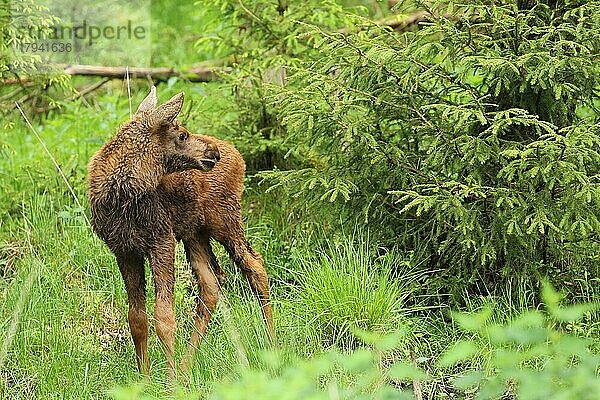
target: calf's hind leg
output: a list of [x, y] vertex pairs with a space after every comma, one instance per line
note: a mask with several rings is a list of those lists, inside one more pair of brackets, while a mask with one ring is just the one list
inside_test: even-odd
[[146, 283], [144, 271], [144, 258], [136, 255], [117, 256], [117, 262], [124, 281], [128, 297], [128, 321], [135, 348], [138, 371], [147, 376], [149, 375], [149, 363], [147, 346], [148, 334], [148, 319], [146, 311]]
[[276, 340], [272, 312], [272, 307], [270, 302], [268, 277], [264, 265], [263, 257], [257, 252], [253, 250], [244, 235], [242, 220], [240, 214], [235, 222], [230, 225], [233, 229], [215, 234], [215, 238], [224, 246], [249, 283], [253, 292], [258, 299], [262, 312], [264, 321], [268, 331], [269, 339], [273, 344]]
[[203, 237], [198, 240], [190, 241], [185, 243], [186, 255], [190, 264], [193, 273], [197, 281], [199, 296], [197, 300], [196, 310], [196, 314], [194, 322], [195, 328], [192, 333], [188, 347], [180, 366], [182, 370], [187, 371], [191, 366], [193, 362], [195, 353], [203, 335], [205, 334], [208, 324], [217, 304], [219, 296], [219, 280], [217, 276], [220, 270], [215, 256], [211, 249], [208, 237]]

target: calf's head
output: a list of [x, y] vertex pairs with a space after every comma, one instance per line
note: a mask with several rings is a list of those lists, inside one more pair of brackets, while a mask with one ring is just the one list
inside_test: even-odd
[[142, 128], [142, 133], [146, 134], [153, 148], [158, 152], [157, 156], [163, 164], [166, 173], [178, 172], [191, 169], [210, 171], [220, 159], [220, 154], [216, 145], [208, 142], [193, 134], [180, 124], [176, 119], [183, 106], [184, 96], [183, 92], [179, 93], [163, 104], [157, 107], [157, 101], [156, 88], [153, 86], [149, 94], [142, 102], [138, 108], [134, 120], [139, 121]]

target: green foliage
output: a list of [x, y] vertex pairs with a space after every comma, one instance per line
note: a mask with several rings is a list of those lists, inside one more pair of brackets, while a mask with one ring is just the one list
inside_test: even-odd
[[[286, 83], [239, 88], [241, 95], [252, 93], [259, 87], [269, 104], [250, 108], [267, 111], [266, 127], [282, 134], [289, 158], [302, 168], [264, 172], [260, 175], [274, 186], [283, 188], [292, 196], [301, 196], [317, 208], [323, 201], [338, 204], [341, 212], [378, 228], [383, 240], [417, 252], [416, 262], [449, 269], [449, 279], [457, 285], [482, 280], [486, 286], [518, 269], [540, 277], [553, 266], [564, 272], [596, 266], [600, 189], [597, 179], [600, 165], [599, 114], [600, 71], [598, 64], [600, 29], [600, 2], [536, 2], [532, 8], [510, 0], [491, 7], [480, 1], [461, 3], [443, 1], [425, 7], [434, 15], [416, 31], [397, 33], [354, 14], [345, 14], [346, 25], [361, 27], [342, 32], [308, 18], [294, 24], [297, 43], [304, 45], [296, 58], [285, 59]], [[266, 60], [264, 52], [251, 55]], [[317, 16], [322, 8], [316, 7], [313, 13]]]
[[561, 295], [548, 283], [544, 283], [542, 293], [542, 299], [546, 306], [546, 312], [536, 310], [524, 312], [505, 325], [488, 322], [492, 314], [490, 309], [485, 309], [475, 314], [457, 313], [452, 316], [465, 330], [476, 333], [479, 338], [459, 341], [445, 352], [438, 360], [438, 366], [446, 368], [477, 356], [485, 351], [491, 356], [485, 371], [462, 372], [454, 381], [456, 386], [468, 391], [477, 391], [477, 399], [497, 399], [503, 396], [510, 395], [525, 399], [595, 399], [600, 391], [600, 379], [596, 371], [600, 365], [600, 355], [590, 350], [593, 341], [565, 332], [561, 325], [567, 322], [580, 320], [586, 315], [598, 311], [599, 303], [588, 303], [564, 306], [560, 305]]
[[[42, 39], [36, 36], [48, 34], [50, 27], [57, 22], [57, 18], [51, 15], [46, 7], [33, 0], [1, 0], [0, 5], [0, 80], [26, 78], [28, 83], [19, 85], [0, 85], [0, 115], [4, 116], [15, 109], [14, 104], [16, 100], [22, 102], [35, 98], [34, 102], [38, 105], [52, 103], [54, 98], [46, 92], [47, 86], [53, 84], [63, 90], [68, 88], [69, 79], [66, 75], [58, 73], [43, 61], [40, 55], [21, 51], [21, 46]], [[11, 119], [0, 121], [0, 128], [5, 129], [13, 127]]]
[[163, 67], [168, 66], [181, 70], [205, 60], [213, 60], [219, 57], [214, 48], [205, 48], [199, 54], [194, 44], [198, 38], [198, 32], [202, 27], [209, 26], [214, 23], [214, 16], [205, 10], [205, 5], [190, 1], [175, 2], [164, 0], [152, 0], [152, 45], [154, 49], [151, 62], [152, 66]]
[[[270, 374], [263, 371], [246, 371], [242, 375], [241, 379], [234, 382], [225, 382], [216, 386], [214, 391], [208, 398], [214, 400], [238, 399], [244, 397], [259, 398], [267, 400], [290, 399], [329, 399], [333, 398], [346, 399], [408, 399], [412, 397], [408, 394], [400, 392], [384, 381], [382, 374], [375, 361], [377, 357], [374, 352], [365, 350], [358, 350], [348, 354], [342, 354], [338, 352], [330, 352], [318, 357], [307, 360], [301, 360], [275, 374]], [[335, 370], [335, 376], [331, 376], [331, 370]]]
[[21, 29], [24, 27], [30, 27], [39, 28], [42, 32], [56, 22], [55, 18], [48, 14], [48, 10], [43, 6], [38, 5], [32, 0], [17, 0], [15, 1], [4, 1], [0, 2], [0, 79], [15, 74], [19, 74], [33, 70], [34, 71], [38, 69], [40, 60], [39, 56], [23, 54], [19, 49], [21, 44], [32, 41], [31, 33], [37, 30]]

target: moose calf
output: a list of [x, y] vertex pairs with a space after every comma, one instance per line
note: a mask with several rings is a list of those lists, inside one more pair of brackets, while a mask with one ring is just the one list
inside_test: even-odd
[[135, 347], [139, 372], [149, 375], [149, 364], [147, 348], [148, 326], [144, 261], [148, 258], [156, 290], [155, 318], [156, 332], [164, 348], [170, 378], [175, 376], [174, 343], [176, 325], [173, 305], [175, 248], [178, 240], [183, 241], [187, 258], [197, 281], [199, 289], [195, 320], [195, 329], [180, 367], [188, 369], [200, 340], [206, 329], [219, 297], [219, 281], [224, 277], [210, 244], [211, 237], [223, 245], [249, 282], [261, 305], [264, 320], [271, 340], [274, 336], [268, 281], [262, 257], [251, 248], [244, 235], [240, 204], [242, 194], [245, 165], [240, 153], [230, 144], [209, 136], [192, 134], [175, 120], [183, 105], [184, 96], [181, 92], [157, 108], [156, 90], [154, 86], [141, 104], [133, 118], [120, 127], [116, 135], [91, 158], [88, 168], [89, 192], [93, 228], [115, 255], [127, 291], [129, 307], [128, 320]]

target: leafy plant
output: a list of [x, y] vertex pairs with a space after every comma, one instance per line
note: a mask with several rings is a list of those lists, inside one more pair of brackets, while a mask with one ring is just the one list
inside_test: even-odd
[[600, 379], [596, 371], [600, 365], [600, 355], [589, 350], [593, 341], [572, 334], [566, 333], [562, 326], [566, 323], [579, 320], [598, 309], [599, 303], [587, 303], [564, 306], [560, 305], [561, 295], [548, 283], [544, 283], [542, 293], [542, 298], [546, 307], [546, 312], [536, 310], [524, 312], [505, 325], [487, 323], [493, 310], [485, 309], [476, 314], [456, 313], [452, 316], [464, 330], [476, 333], [480, 339], [470, 339], [459, 341], [439, 358], [438, 367], [446, 368], [486, 352], [491, 356], [484, 371], [462, 372], [454, 381], [455, 385], [465, 390], [476, 389], [478, 399], [497, 399], [507, 395], [525, 399], [595, 399], [600, 391]]
[[[32, 0], [2, 0], [0, 4], [0, 78], [3, 84], [0, 88], [0, 114], [4, 115], [15, 109], [14, 100], [25, 101], [33, 99], [37, 104], [41, 100], [50, 103], [54, 101], [44, 90], [51, 84], [55, 84], [62, 89], [68, 88], [69, 79], [66, 75], [57, 73], [43, 61], [39, 54], [23, 51], [28, 46], [32, 43], [42, 40], [48, 35], [50, 27], [57, 22], [57, 18], [51, 15], [46, 7]], [[12, 128], [12, 123], [4, 120], [0, 125], [3, 129]], [[19, 86], [13, 85], [20, 82]]]
[[4, 1], [0, 3], [0, 79], [14, 74], [18, 74], [32, 70], [36, 70], [39, 67], [40, 57], [35, 55], [31, 55], [21, 51], [21, 45], [39, 38], [32, 36], [38, 33], [42, 33], [50, 27], [57, 19], [48, 14], [48, 9], [35, 3], [33, 0], [19, 0], [15, 1]]

